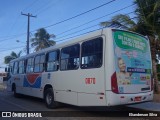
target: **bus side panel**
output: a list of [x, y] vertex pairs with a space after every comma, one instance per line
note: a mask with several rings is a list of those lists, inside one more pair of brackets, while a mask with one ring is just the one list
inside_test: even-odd
[[[82, 70], [68, 71], [64, 71], [58, 72], [55, 74], [52, 75], [54, 76], [53, 79], [54, 82], [53, 86], [55, 95], [56, 102], [57, 101], [74, 105], [83, 106], [83, 105], [92, 106], [92, 105], [96, 106], [103, 105], [101, 104], [106, 105], [105, 95], [104, 80], [104, 68], [103, 66], [100, 68], [90, 69], [86, 70]], [[103, 95], [100, 95], [101, 94]], [[91, 101], [93, 102], [90, 102]]]
[[[105, 94], [105, 83], [104, 78], [105, 80], [104, 73], [104, 63], [105, 65], [104, 56], [103, 58], [103, 65], [98, 68], [83, 69], [79, 68], [80, 69], [74, 70], [58, 71], [52, 74], [51, 77], [52, 78], [54, 82], [53, 87], [55, 91], [55, 95], [56, 101], [72, 104], [76, 104], [80, 106], [82, 105], [92, 106], [106, 105]], [[104, 49], [104, 45], [106, 44], [102, 44]], [[105, 43], [105, 39], [104, 41], [103, 43]], [[85, 102], [86, 101], [88, 102]], [[90, 102], [91, 101], [93, 102]]]
[[58, 102], [66, 103], [74, 105], [77, 105], [77, 92], [67, 91], [55, 91], [57, 90], [54, 91], [55, 97], [55, 101], [60, 101]]
[[106, 106], [105, 89], [106, 89], [105, 83], [106, 85], [105, 78], [105, 73], [104, 69], [105, 63], [105, 42], [105, 36], [101, 36], [103, 39], [103, 53], [102, 66], [98, 68], [85, 69], [81, 69], [80, 76], [79, 75], [80, 80], [78, 82], [79, 86], [78, 87], [78, 105], [81, 106]]
[[[68, 74], [67, 71], [54, 71], [55, 72], [47, 72], [43, 73], [42, 78], [42, 87], [44, 91], [45, 86], [48, 85], [52, 87], [53, 89], [55, 100], [56, 101], [60, 102], [65, 103], [76, 105], [77, 105], [77, 92], [73, 91], [73, 88], [71, 92], [71, 87], [67, 85], [68, 84], [68, 79], [69, 79], [72, 80], [73, 80], [73, 77], [69, 78], [68, 78]], [[70, 85], [72, 86], [73, 84], [71, 83]], [[44, 92], [43, 90], [42, 95]], [[62, 72], [64, 73], [62, 74], [61, 72]], [[66, 85], [68, 86], [67, 88]]]
[[44, 86], [42, 86], [44, 89], [45, 85], [51, 85], [53, 89], [54, 93], [55, 101], [62, 102], [62, 103], [66, 103], [70, 104], [77, 105], [77, 90], [75, 89], [77, 86], [76, 82], [77, 80], [77, 70], [72, 70], [68, 71], [63, 71], [47, 72], [45, 73], [47, 77], [43, 80], [42, 85]]
[[106, 105], [105, 98], [105, 88], [104, 84], [105, 86], [104, 77], [104, 66], [103, 66], [99, 68], [89, 69], [82, 70], [79, 79], [80, 77], [79, 83], [78, 81], [79, 85], [77, 85], [78, 89], [78, 104], [79, 106], [83, 105], [82, 106], [86, 105], [90, 106], [95, 105], [93, 106], [98, 106], [104, 104], [102, 105]]
[[78, 105], [81, 106], [105, 106], [106, 104], [106, 102], [105, 95], [96, 94], [78, 93]]
[[16, 92], [19, 93], [23, 94], [23, 84], [24, 74], [20, 74], [18, 75], [13, 75], [13, 80], [12, 78], [13, 82], [14, 83], [15, 83], [16, 88]]

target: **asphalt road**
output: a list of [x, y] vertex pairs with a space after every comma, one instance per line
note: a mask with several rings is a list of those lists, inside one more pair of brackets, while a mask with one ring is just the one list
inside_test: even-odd
[[[140, 110], [136, 109], [129, 108], [124, 106], [114, 107], [80, 107], [68, 105], [64, 104], [64, 105], [56, 109], [47, 109], [42, 99], [26, 96], [22, 96], [21, 98], [16, 98], [14, 97], [12, 92], [8, 92], [4, 89], [0, 89], [0, 111], [2, 115], [2, 112], [6, 112], [24, 113], [33, 113], [37, 112], [41, 114], [42, 118], [22, 118], [28, 120], [32, 119], [43, 120], [52, 120], [53, 118], [59, 120], [66, 119], [67, 117], [67, 120], [73, 119], [74, 120], [88, 120], [92, 119], [97, 120], [103, 120], [109, 119], [113, 120], [120, 119], [125, 120], [123, 119], [135, 120], [135, 118], [131, 117], [123, 117], [125, 116], [120, 117], [116, 117], [116, 114], [122, 114], [126, 113], [122, 111], [128, 111], [128, 110], [132, 111], [136, 111], [140, 112]], [[152, 118], [146, 118], [148, 117], [142, 118], [137, 118], [136, 116], [136, 120], [149, 120]], [[12, 120], [17, 120], [17, 116], [16, 118], [12, 118]], [[113, 117], [108, 117], [111, 115]], [[154, 117], [154, 119], [159, 119]], [[2, 119], [3, 120], [3, 118], [0, 118], [0, 120]], [[6, 118], [9, 119], [11, 118]]]

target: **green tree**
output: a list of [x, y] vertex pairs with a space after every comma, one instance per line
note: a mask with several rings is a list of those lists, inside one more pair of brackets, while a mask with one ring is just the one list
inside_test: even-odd
[[152, 59], [153, 71], [154, 83], [155, 92], [159, 92], [158, 86], [157, 69], [156, 70], [157, 58], [159, 61], [160, 57], [160, 0], [135, 0], [134, 2], [136, 6], [135, 11], [136, 17], [133, 17], [137, 19], [135, 20], [127, 15], [124, 15], [122, 14], [114, 16], [110, 21], [101, 22], [100, 25], [105, 27], [109, 26], [118, 28], [125, 29], [132, 31], [137, 32], [144, 35], [148, 37], [150, 41], [151, 51]]
[[44, 28], [41, 28], [38, 30], [37, 31], [34, 35], [34, 38], [31, 39], [31, 43], [32, 41], [31, 46], [34, 47], [35, 47], [35, 51], [38, 51], [45, 48], [52, 46], [56, 44], [56, 42], [52, 40], [50, 40], [51, 36], [53, 38], [55, 38], [55, 35], [51, 35], [48, 33], [47, 32]]
[[22, 52], [21, 50], [18, 54], [13, 51], [12, 51], [10, 55], [4, 57], [4, 63], [7, 64], [12, 60], [20, 57], [22, 53]]

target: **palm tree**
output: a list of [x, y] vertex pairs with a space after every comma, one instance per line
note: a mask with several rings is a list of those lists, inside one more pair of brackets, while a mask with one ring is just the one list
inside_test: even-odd
[[5, 56], [4, 59], [4, 63], [7, 64], [12, 60], [20, 57], [22, 53], [22, 52], [21, 50], [18, 54], [12, 51], [10, 55], [9, 56]]
[[52, 37], [55, 38], [55, 35], [51, 35], [48, 33], [47, 32], [44, 28], [41, 28], [38, 30], [37, 31], [34, 35], [35, 38], [32, 38], [31, 41], [32, 42], [31, 46], [34, 47], [35, 47], [35, 51], [38, 51], [45, 48], [52, 46], [56, 44], [56, 42], [52, 40], [48, 40]]
[[133, 19], [126, 15], [122, 15], [122, 14], [114, 16], [110, 21], [101, 22], [100, 25], [105, 27], [108, 26], [124, 29], [130, 30], [144, 35], [148, 37], [150, 41], [151, 51], [152, 58], [153, 70], [154, 83], [155, 92], [159, 92], [158, 86], [157, 69], [156, 70], [157, 57], [159, 60], [160, 56], [160, 0], [137, 0], [134, 2], [136, 6], [135, 11], [136, 15], [137, 16], [133, 18], [137, 20], [135, 22]]

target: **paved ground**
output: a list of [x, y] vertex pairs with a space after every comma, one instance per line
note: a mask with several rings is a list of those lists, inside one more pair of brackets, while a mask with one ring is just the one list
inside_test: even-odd
[[128, 107], [136, 108], [149, 111], [156, 111], [160, 112], [160, 103], [152, 102], [147, 102], [145, 103], [136, 104], [132, 105], [128, 105]]
[[[48, 111], [48, 113], [52, 113], [57, 114], [64, 111], [83, 111], [79, 113], [81, 114], [80, 115], [86, 114], [90, 116], [92, 116], [93, 113], [88, 112], [91, 111], [95, 111], [96, 114], [94, 115], [98, 115], [96, 111], [101, 111], [104, 113], [103, 111], [107, 112], [105, 113], [105, 114], [109, 114], [109, 112], [107, 111], [114, 111], [115, 117], [116, 118], [110, 117], [102, 117], [104, 116], [96, 117], [58, 117], [54, 117], [54, 119], [61, 120], [63, 119], [72, 120], [110, 120], [115, 120], [119, 119], [126, 120], [148, 120], [152, 119], [154, 120], [159, 118], [155, 117], [153, 118], [149, 117], [139, 117], [141, 118], [135, 117], [116, 117], [117, 113], [116, 111], [120, 111], [121, 112], [129, 110], [133, 111], [133, 107], [135, 109], [134, 112], [138, 112], [143, 113], [143, 110], [156, 111], [160, 111], [160, 103], [156, 103], [150, 102], [138, 104], [128, 106], [130, 108], [128, 108], [126, 107], [110, 108], [107, 110], [106, 107], [100, 108], [99, 109], [95, 107], [91, 108], [92, 107], [86, 108], [85, 107], [86, 112], [84, 112], [84, 108], [80, 108], [72, 106], [68, 106], [60, 108], [61, 109], [53, 110], [47, 109], [42, 101], [38, 99], [26, 96], [25, 96], [22, 98], [14, 98], [12, 93], [8, 93], [5, 89], [6, 87], [2, 85], [0, 85], [0, 111], [4, 110], [7, 111], [36, 111]], [[46, 117], [42, 119], [51, 120], [53, 119], [52, 117], [46, 118]], [[39, 118], [38, 118], [37, 120], [43, 120]], [[16, 117], [15, 120], [17, 120], [17, 118]], [[23, 119], [27, 119], [29, 118], [25, 118]], [[12, 120], [14, 120], [14, 119], [13, 117]], [[1, 117], [0, 120], [2, 119], [3, 120]], [[31, 119], [30, 117], [29, 119]], [[138, 111], [135, 111], [136, 110]]]

